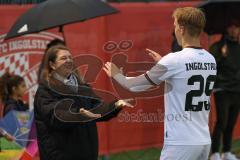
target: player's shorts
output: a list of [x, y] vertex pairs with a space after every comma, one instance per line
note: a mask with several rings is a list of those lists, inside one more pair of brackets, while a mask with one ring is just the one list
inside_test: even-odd
[[210, 151], [211, 146], [210, 144], [208, 145], [164, 145], [161, 153], [160, 160], [208, 160], [209, 153]]

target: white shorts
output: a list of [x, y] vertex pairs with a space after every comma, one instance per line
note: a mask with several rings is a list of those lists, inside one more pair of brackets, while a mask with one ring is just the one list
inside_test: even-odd
[[161, 153], [160, 160], [208, 160], [209, 153], [210, 151], [211, 146], [210, 144], [208, 145], [164, 145]]

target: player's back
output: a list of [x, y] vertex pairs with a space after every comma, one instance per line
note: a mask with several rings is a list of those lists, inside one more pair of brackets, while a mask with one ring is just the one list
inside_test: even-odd
[[201, 145], [210, 144], [211, 140], [209, 132], [208, 122], [208, 118], [210, 109], [210, 95], [213, 88], [214, 83], [216, 75], [216, 63], [214, 57], [204, 49], [190, 48], [184, 48], [182, 51], [169, 54], [159, 61], [159, 64], [164, 65], [169, 69], [169, 75], [166, 79], [166, 87], [169, 92], [165, 93], [165, 139], [165, 144], [174, 145]]

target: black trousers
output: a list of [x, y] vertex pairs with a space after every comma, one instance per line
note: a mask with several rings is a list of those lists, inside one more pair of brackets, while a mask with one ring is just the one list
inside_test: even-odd
[[229, 152], [231, 149], [231, 145], [233, 132], [235, 124], [236, 124], [240, 108], [240, 94], [223, 91], [219, 91], [214, 93], [215, 99], [216, 108], [217, 120], [214, 129], [212, 137], [212, 153], [220, 152], [219, 151], [221, 143], [222, 141], [222, 151], [225, 152]]

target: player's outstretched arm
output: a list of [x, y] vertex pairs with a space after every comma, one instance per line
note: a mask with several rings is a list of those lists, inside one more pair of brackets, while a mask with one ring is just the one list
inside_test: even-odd
[[152, 85], [147, 78], [146, 80], [145, 74], [139, 75], [141, 76], [133, 77], [126, 77], [122, 74], [120, 70], [114, 63], [108, 62], [107, 62], [104, 67], [103, 69], [109, 77], [111, 77], [115, 79], [120, 85], [129, 90], [133, 92], [138, 92], [145, 91], [153, 86]]

